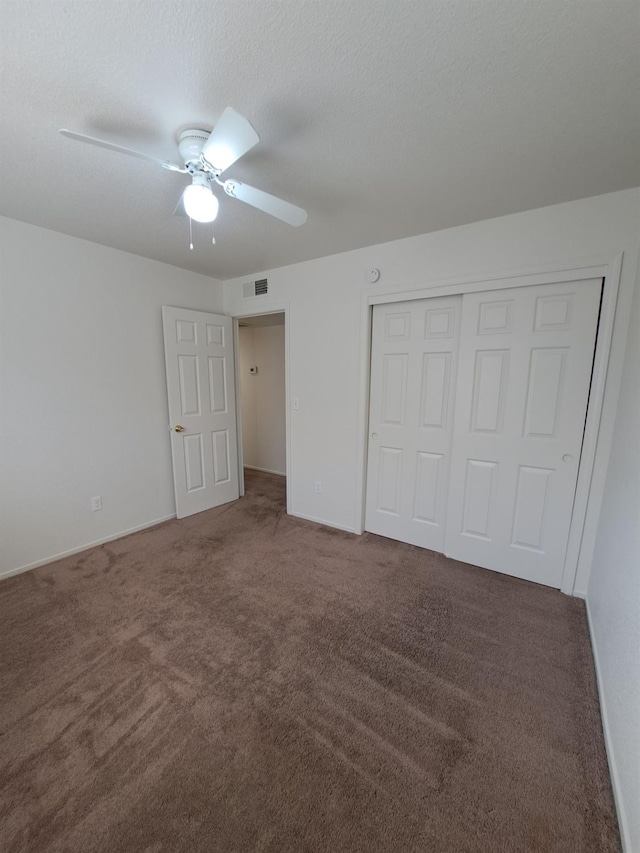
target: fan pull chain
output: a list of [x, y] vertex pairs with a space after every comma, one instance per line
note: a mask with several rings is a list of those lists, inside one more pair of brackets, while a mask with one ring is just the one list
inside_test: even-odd
[[212, 245], [214, 245], [216, 244], [215, 233], [214, 227], [212, 225]]
[[194, 247], [193, 245], [192, 232], [192, 221], [190, 216], [189, 218], [189, 222], [190, 242], [190, 251], [193, 251]]

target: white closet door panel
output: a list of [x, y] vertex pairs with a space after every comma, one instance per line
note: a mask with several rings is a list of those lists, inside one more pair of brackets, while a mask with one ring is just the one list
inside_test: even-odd
[[449, 469], [461, 299], [457, 296], [375, 306], [373, 313], [372, 360], [369, 451], [367, 475], [366, 530], [413, 544], [439, 551], [444, 550], [444, 526]]
[[585, 281], [467, 294], [463, 296], [452, 459], [447, 515], [446, 554], [456, 559], [555, 587], [560, 587], [576, 484], [588, 398], [602, 284], [600, 280]]

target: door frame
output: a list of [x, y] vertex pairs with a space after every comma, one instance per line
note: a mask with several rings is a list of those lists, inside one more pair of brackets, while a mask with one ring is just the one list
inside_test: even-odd
[[604, 280], [592, 375], [578, 475], [561, 586], [562, 593], [584, 595], [586, 590], [576, 591], [576, 580], [579, 570], [590, 568], [595, 542], [595, 528], [601, 505], [606, 475], [606, 465], [595, 465], [599, 442], [609, 446], [612, 436], [613, 425], [610, 418], [606, 426], [601, 426], [616, 307], [619, 291], [623, 257], [622, 253], [611, 258], [595, 258], [569, 263], [530, 267], [498, 273], [459, 277], [426, 283], [399, 284], [384, 292], [363, 293], [361, 307], [362, 339], [358, 417], [361, 427], [358, 432], [357, 511], [360, 527], [357, 533], [364, 533], [369, 423], [369, 398], [371, 367], [372, 311], [374, 305], [451, 295], [599, 278]]
[[291, 428], [290, 383], [290, 326], [289, 317], [290, 305], [288, 301], [278, 304], [271, 304], [268, 310], [259, 311], [254, 308], [247, 308], [229, 315], [233, 317], [233, 330], [235, 379], [237, 422], [238, 461], [239, 488], [241, 497], [245, 494], [244, 481], [241, 399], [240, 394], [239, 330], [239, 324], [241, 319], [249, 317], [266, 316], [274, 314], [284, 314], [285, 354], [285, 435], [286, 457], [286, 513], [291, 515], [291, 448], [290, 444]]

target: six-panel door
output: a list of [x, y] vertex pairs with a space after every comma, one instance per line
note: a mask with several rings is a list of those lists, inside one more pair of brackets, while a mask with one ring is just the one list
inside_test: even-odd
[[448, 505], [445, 553], [455, 559], [560, 588], [578, 472], [590, 383], [602, 283], [600, 279], [463, 295], [463, 300], [451, 474]]
[[162, 309], [176, 509], [179, 518], [237, 499], [239, 495], [232, 318], [226, 316], [164, 306]]
[[373, 312], [366, 530], [440, 552], [462, 561], [556, 587], [561, 584], [578, 471], [591, 376], [602, 283], [600, 279], [567, 283], [478, 292], [450, 298], [434, 298], [375, 306]]
[[388, 305], [374, 306], [373, 320], [366, 525], [368, 531], [438, 551], [444, 550], [444, 524], [449, 467], [460, 317], [461, 297], [456, 296]]

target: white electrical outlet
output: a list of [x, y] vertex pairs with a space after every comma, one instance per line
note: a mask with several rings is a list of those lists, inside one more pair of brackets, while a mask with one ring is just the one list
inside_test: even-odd
[[318, 493], [322, 493], [322, 485], [321, 481], [315, 481], [315, 492]]
[[102, 500], [101, 496], [96, 496], [91, 498], [91, 510], [95, 512], [96, 511], [102, 510]]

